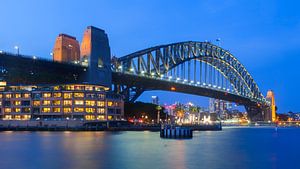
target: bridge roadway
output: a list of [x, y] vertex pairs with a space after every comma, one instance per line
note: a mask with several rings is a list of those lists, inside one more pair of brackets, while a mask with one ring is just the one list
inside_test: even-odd
[[112, 74], [112, 78], [113, 84], [118, 84], [123, 85], [134, 86], [140, 88], [144, 91], [157, 90], [169, 91], [178, 92], [196, 95], [222, 99], [223, 100], [234, 102], [238, 104], [245, 105], [256, 105], [257, 103], [249, 98], [244, 97], [234, 94], [228, 92], [224, 92], [224, 90], [219, 90], [210, 88], [203, 86], [197, 85], [191, 85], [187, 83], [175, 83], [174, 81], [166, 80], [168, 79], [151, 78], [144, 76], [145, 77], [136, 75], [117, 72], [113, 72]]

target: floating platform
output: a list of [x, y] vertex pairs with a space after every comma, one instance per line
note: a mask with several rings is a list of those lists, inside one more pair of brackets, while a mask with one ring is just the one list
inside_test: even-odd
[[178, 126], [166, 125], [162, 125], [160, 132], [160, 137], [163, 138], [179, 139], [192, 138], [193, 136], [193, 130], [191, 128], [187, 127]]

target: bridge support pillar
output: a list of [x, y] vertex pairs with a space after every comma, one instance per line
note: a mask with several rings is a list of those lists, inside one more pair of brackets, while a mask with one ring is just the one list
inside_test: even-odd
[[270, 107], [266, 105], [261, 105], [257, 104], [259, 105], [245, 105], [246, 110], [248, 114], [248, 117], [250, 121], [270, 121], [270, 119], [268, 118], [271, 111], [270, 112]]

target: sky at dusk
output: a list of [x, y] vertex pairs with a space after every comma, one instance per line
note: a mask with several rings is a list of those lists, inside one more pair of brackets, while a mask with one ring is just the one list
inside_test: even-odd
[[[85, 28], [90, 25], [104, 29], [108, 33], [112, 54], [118, 57], [146, 48], [157, 45], [190, 40], [197, 41], [203, 41], [208, 40], [214, 42], [216, 38], [221, 38], [221, 47], [230, 51], [246, 68], [254, 78], [263, 94], [269, 89], [274, 90], [278, 108], [278, 112], [300, 111], [299, 91], [300, 85], [300, 1], [288, 0], [223, 0], [188, 0], [184, 1], [176, 0], [153, 0], [149, 1], [135, 0], [109, 0], [105, 1], [97, 0], [92, 1], [56, 0], [0, 0], [0, 50], [14, 52], [14, 46], [18, 45], [22, 54], [34, 55], [51, 59], [50, 55], [57, 35], [62, 32], [76, 37], [80, 43]], [[197, 96], [156, 91], [144, 93], [138, 100], [151, 102], [151, 95], [157, 95], [162, 103], [171, 103], [175, 101], [186, 102], [190, 101], [203, 106], [207, 106], [207, 99]]]

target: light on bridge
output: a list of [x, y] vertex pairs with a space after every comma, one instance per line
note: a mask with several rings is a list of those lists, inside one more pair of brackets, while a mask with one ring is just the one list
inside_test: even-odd
[[172, 76], [169, 76], [169, 79], [172, 79]]
[[175, 87], [171, 87], [171, 91], [175, 91], [177, 89]]
[[181, 79], [179, 77], [175, 79], [179, 81]]

